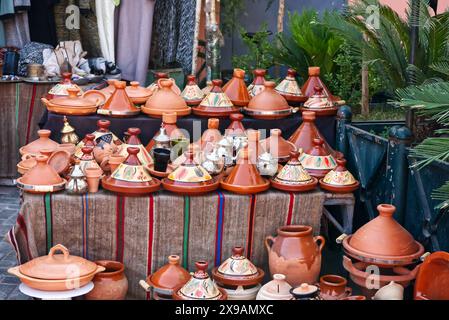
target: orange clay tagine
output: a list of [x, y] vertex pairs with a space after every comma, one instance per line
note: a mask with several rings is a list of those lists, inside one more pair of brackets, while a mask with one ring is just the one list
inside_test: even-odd
[[39, 137], [38, 139], [21, 148], [20, 149], [19, 151], [22, 156], [27, 155], [39, 155], [41, 150], [43, 149], [52, 150], [56, 150], [59, 145], [58, 143], [50, 139], [51, 131], [46, 129], [42, 129], [37, 132]]
[[296, 79], [297, 73], [295, 69], [288, 69], [286, 79], [282, 80], [275, 90], [280, 94], [287, 100], [289, 104], [294, 105], [305, 102], [307, 98], [302, 92]]
[[195, 106], [199, 105], [205, 96], [205, 94], [199, 87], [196, 82], [196, 77], [193, 75], [188, 75], [187, 78], [187, 83], [184, 89], [181, 94], [182, 97], [186, 102], [188, 106]]
[[126, 160], [118, 166], [118, 168], [108, 177], [104, 177], [102, 180], [102, 185], [104, 189], [127, 196], [138, 196], [157, 191], [160, 187], [160, 180], [151, 177], [139, 160], [137, 156], [141, 149], [134, 147], [128, 147], [127, 150], [128, 156]]
[[80, 158], [80, 165], [79, 163], [80, 168], [84, 174], [86, 173], [86, 169], [89, 168], [94, 168], [102, 170], [99, 165], [96, 161], [93, 155], [93, 148], [91, 147], [85, 147], [81, 148], [82, 155]]
[[122, 81], [114, 81], [115, 90], [114, 92], [102, 107], [98, 109], [97, 113], [113, 117], [131, 117], [139, 114], [140, 112], [139, 108], [137, 108], [129, 97], [126, 92], [126, 82]]
[[228, 96], [232, 103], [236, 106], [242, 107], [247, 106], [250, 100], [250, 96], [247, 89], [244, 79], [245, 75], [245, 71], [237, 68], [238, 69], [234, 69], [233, 78], [229, 81], [226, 84], [223, 88], [223, 92]]
[[319, 181], [321, 188], [328, 191], [335, 193], [347, 193], [355, 191], [359, 186], [360, 184], [354, 177], [346, 168], [346, 159], [337, 159], [337, 167], [329, 172], [326, 176]]
[[303, 94], [307, 97], [310, 97], [314, 95], [316, 86], [317, 87], [319, 87], [323, 88], [323, 94], [327, 97], [332, 101], [334, 101], [334, 97], [333, 96], [327, 87], [321, 79], [320, 76], [320, 67], [311, 66], [313, 67], [309, 67], [308, 71], [309, 77], [307, 81], [304, 84], [301, 90]]
[[94, 100], [89, 98], [79, 97], [79, 89], [75, 88], [67, 88], [68, 96], [64, 96], [48, 100], [45, 98], [40, 99], [44, 105], [46, 105], [48, 111], [53, 113], [65, 115], [77, 115], [81, 116], [96, 113], [98, 106], [100, 106], [101, 102], [100, 100]]
[[257, 69], [253, 71], [253, 73], [254, 77], [253, 82], [249, 85], [247, 89], [251, 98], [257, 95], [265, 89], [264, 83], [265, 83], [266, 70], [264, 69]]
[[153, 92], [153, 94], [161, 88], [159, 84], [159, 80], [162, 79], [171, 80], [173, 84], [171, 88], [172, 91], [177, 95], [181, 95], [181, 91], [180, 89], [173, 78], [169, 78], [169, 76], [167, 73], [161, 72], [156, 72], [155, 74], [154, 72], [155, 78], [155, 79], [153, 83], [146, 88]]
[[317, 178], [322, 178], [333, 169], [337, 166], [335, 158], [325, 150], [324, 145], [324, 141], [321, 139], [314, 139], [314, 147], [311, 149], [303, 153], [300, 158], [300, 161], [303, 166], [309, 173], [311, 175]]
[[296, 151], [296, 146], [292, 143], [286, 140], [282, 136], [282, 131], [279, 129], [271, 129], [270, 132], [270, 137], [266, 139], [261, 141], [261, 145], [266, 152], [268, 152], [281, 163], [287, 162], [290, 158], [291, 152]]
[[211, 90], [197, 107], [192, 108], [194, 114], [199, 116], [210, 117], [227, 117], [232, 113], [239, 112], [240, 107], [235, 107], [227, 95], [223, 91], [221, 87], [222, 85], [222, 80], [217, 79], [212, 81], [213, 86]]
[[88, 147], [93, 149], [96, 145], [95, 136], [94, 134], [86, 134], [84, 139], [77, 144], [75, 151], [75, 155], [74, 153], [75, 158], [81, 158], [83, 154], [82, 149], [82, 148], [87, 147]]
[[234, 113], [229, 116], [229, 117], [231, 121], [230, 125], [228, 127], [225, 131], [225, 135], [231, 137], [242, 136], [246, 136], [246, 130], [242, 123], [243, 119], [244, 119], [244, 115], [239, 113]]
[[426, 257], [417, 274], [414, 291], [414, 300], [449, 300], [449, 252], [439, 251], [433, 253]]
[[141, 105], [146, 103], [146, 102], [153, 93], [152, 91], [146, 88], [140, 86], [140, 83], [137, 81], [132, 81], [130, 86], [126, 87], [126, 92], [128, 96], [133, 103], [137, 105]]
[[324, 93], [322, 87], [316, 86], [314, 89], [314, 94], [311, 96], [309, 98], [300, 109], [302, 111], [314, 111], [316, 114], [316, 116], [333, 116], [337, 114], [338, 108], [334, 104]]
[[208, 121], [208, 129], [204, 131], [199, 142], [202, 151], [205, 152], [211, 152], [214, 147], [221, 141], [222, 137], [221, 133], [219, 130], [219, 119], [217, 118], [209, 118]]

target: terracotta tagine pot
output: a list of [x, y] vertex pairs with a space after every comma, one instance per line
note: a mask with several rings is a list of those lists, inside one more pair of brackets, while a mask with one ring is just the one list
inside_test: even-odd
[[142, 144], [140, 140], [139, 135], [141, 134], [141, 130], [138, 128], [130, 128], [127, 130], [128, 138], [125, 144], [121, 145], [119, 149], [118, 154], [123, 156], [128, 157], [128, 153], [127, 151], [129, 147], [135, 147], [139, 149], [138, 158], [141, 163], [145, 166], [151, 164], [153, 164], [153, 160], [149, 153], [146, 149]]
[[37, 132], [39, 136], [39, 138], [38, 139], [19, 149], [19, 151], [22, 156], [27, 155], [39, 155], [41, 150], [44, 149], [56, 150], [59, 144], [56, 142], [50, 139], [51, 131], [46, 129], [42, 129]]
[[97, 109], [100, 105], [100, 100], [93, 100], [79, 96], [80, 89], [74, 88], [68, 88], [68, 95], [48, 100], [45, 98], [41, 99], [42, 103], [46, 106], [48, 111], [53, 113], [65, 115], [76, 115], [81, 116], [88, 115], [96, 113]]
[[146, 88], [140, 86], [140, 83], [137, 81], [132, 81], [129, 86], [126, 87], [126, 92], [131, 101], [136, 105], [142, 105], [146, 103], [146, 102], [153, 93], [152, 91]]
[[264, 276], [264, 272], [262, 269], [258, 268], [248, 259], [243, 254], [244, 250], [243, 247], [234, 247], [232, 251], [232, 256], [222, 263], [218, 268], [213, 268], [212, 275], [218, 286], [224, 289], [228, 295], [228, 300], [255, 300], [257, 293], [261, 287], [260, 284], [262, 281]]
[[323, 300], [340, 300], [347, 297], [351, 295], [352, 291], [351, 287], [347, 287], [347, 280], [341, 276], [335, 275], [325, 275], [321, 277], [318, 285], [320, 290], [320, 295]]
[[323, 300], [320, 296], [318, 287], [314, 285], [306, 284], [308, 283], [304, 283], [299, 286], [291, 289], [290, 292], [292, 295], [294, 300], [306, 301], [311, 300]]
[[228, 96], [232, 103], [236, 106], [242, 107], [247, 106], [250, 100], [250, 96], [244, 80], [245, 75], [245, 71], [237, 68], [238, 69], [234, 69], [233, 76], [231, 80], [227, 82], [223, 88], [223, 92]]
[[320, 180], [320, 187], [325, 190], [335, 193], [345, 193], [352, 192], [358, 189], [360, 184], [354, 177], [346, 168], [346, 159], [336, 159], [337, 167], [329, 172], [324, 178]]
[[217, 79], [212, 81], [213, 86], [211, 90], [197, 107], [193, 107], [192, 110], [195, 115], [207, 117], [226, 117], [233, 113], [240, 111], [240, 107], [235, 107], [229, 98], [223, 91], [221, 87], [222, 85], [222, 80]]
[[292, 300], [293, 297], [290, 292], [292, 288], [290, 284], [286, 280], [286, 276], [282, 274], [273, 274], [273, 280], [264, 285], [259, 291], [257, 295], [256, 300]]
[[316, 189], [318, 183], [318, 179], [312, 176], [303, 168], [301, 163], [299, 160], [300, 153], [294, 150], [291, 154], [291, 159], [276, 175], [271, 181], [271, 185], [275, 188], [283, 191], [294, 192], [303, 192], [310, 191]]
[[110, 96], [111, 95], [106, 95], [106, 94], [99, 90], [87, 90], [82, 96], [83, 98], [91, 100], [97, 102], [99, 106], [103, 106]]
[[[168, 112], [162, 114], [162, 119], [161, 128], [164, 128], [166, 135], [172, 140], [185, 138], [185, 136], [179, 128], [178, 129], [177, 122], [177, 116], [175, 112], [168, 113]], [[156, 144], [155, 137], [156, 137], [161, 134], [161, 130], [159, 130], [148, 144], [145, 149], [149, 152], [155, 147], [155, 142]]]
[[242, 149], [236, 166], [232, 170], [228, 176], [222, 180], [220, 184], [223, 189], [234, 193], [241, 194], [254, 194], [262, 192], [268, 190], [270, 186], [270, 182], [267, 180], [261, 177], [255, 164], [256, 163], [250, 162], [248, 147]]
[[238, 136], [246, 136], [246, 130], [242, 123], [243, 119], [244, 119], [244, 115], [239, 113], [234, 113], [229, 116], [231, 122], [227, 129], [225, 130], [226, 134], [224, 135], [233, 137]]
[[155, 75], [155, 79], [153, 83], [149, 86], [146, 88], [153, 92], [153, 94], [161, 88], [159, 84], [159, 80], [162, 79], [167, 80], [171, 80], [173, 84], [171, 88], [172, 91], [177, 95], [181, 95], [181, 91], [179, 87], [177, 85], [174, 78], [169, 78], [169, 76], [167, 73], [161, 72], [157, 72], [153, 75]]
[[101, 260], [94, 262], [99, 266], [105, 267], [105, 270], [101, 272], [96, 274], [93, 280], [94, 285], [94, 289], [85, 295], [85, 300], [125, 300], [128, 289], [128, 281], [126, 276], [124, 272], [125, 268], [123, 264], [116, 261]]
[[66, 182], [66, 180], [60, 177], [58, 173], [47, 163], [49, 156], [39, 155], [35, 158], [37, 162], [36, 165], [32, 168], [28, 170], [25, 175], [17, 179], [17, 186], [21, 189], [26, 192], [33, 193], [49, 193], [64, 190]]
[[332, 170], [337, 167], [337, 163], [334, 157], [325, 150], [324, 143], [323, 139], [314, 139], [314, 147], [311, 149], [304, 152], [299, 159], [304, 168], [309, 172], [309, 174], [317, 178], [323, 178]]
[[271, 120], [284, 118], [292, 114], [293, 110], [288, 104], [284, 97], [275, 91], [275, 83], [271, 81], [265, 81], [265, 89], [260, 93], [251, 99], [247, 107], [244, 108], [244, 112], [248, 115], [254, 118], [258, 119], [262, 119]]
[[103, 177], [102, 182], [103, 188], [113, 192], [127, 196], [139, 196], [157, 191], [160, 187], [160, 180], [151, 177], [139, 160], [138, 155], [141, 149], [134, 147], [128, 147], [127, 150], [128, 156], [126, 160], [118, 166], [118, 168], [108, 177]]
[[212, 83], [212, 81], [208, 81], [207, 80], [206, 85], [202, 90], [205, 96], [210, 93], [211, 90], [213, 86]]
[[[51, 248], [48, 255], [36, 258], [16, 267], [8, 269], [8, 273], [15, 275], [26, 285], [34, 289], [44, 291], [67, 291], [80, 288], [91, 282], [95, 275], [105, 270], [105, 268], [85, 259], [81, 257], [70, 255], [69, 250], [61, 244], [59, 244]], [[56, 254], [59, 250], [63, 254]]]
[[34, 155], [26, 155], [24, 157], [23, 155], [23, 160], [18, 163], [17, 166], [17, 170], [20, 175], [22, 175], [26, 174], [29, 170], [35, 166], [36, 166], [37, 162]]
[[204, 98], [205, 97], [205, 93], [200, 89], [196, 82], [196, 78], [195, 75], [188, 75], [187, 78], [187, 83], [184, 89], [181, 94], [181, 96], [186, 102], [188, 106], [198, 106]]
[[84, 174], [86, 173], [86, 169], [89, 168], [93, 168], [97, 169], [102, 170], [98, 163], [96, 161], [93, 155], [93, 148], [91, 147], [83, 147], [81, 150], [83, 154], [80, 158], [80, 167]]
[[147, 278], [146, 281], [140, 281], [141, 286], [143, 286], [145, 290], [149, 292], [153, 292], [153, 296], [155, 300], [172, 300], [173, 290], [182, 286], [186, 284], [190, 280], [191, 276], [189, 272], [183, 268], [180, 264], [180, 257], [177, 255], [172, 255], [168, 257], [168, 263], [163, 266]]
[[280, 273], [285, 275], [288, 283], [295, 287], [299, 286], [304, 283], [316, 283], [320, 274], [321, 266], [321, 254], [325, 244], [325, 239], [321, 236], [314, 237], [312, 231], [312, 227], [299, 225], [283, 226], [277, 230], [278, 237], [267, 236], [265, 243], [268, 253], [270, 274]]
[[279, 85], [274, 89], [285, 98], [290, 105], [297, 105], [306, 101], [307, 97], [303, 95], [300, 87], [296, 79], [297, 73], [295, 69], [288, 69], [286, 78], [279, 83]]
[[57, 148], [55, 152], [58, 151], [66, 151], [73, 157], [75, 153], [76, 147], [77, 146], [71, 143], [61, 143]]
[[73, 83], [71, 79], [73, 73], [65, 72], [62, 74], [62, 78], [61, 82], [52, 87], [48, 92], [46, 96], [47, 99], [52, 99], [67, 96], [69, 95], [68, 89], [79, 89], [78, 94], [80, 97], [83, 93], [83, 90], [77, 85]]
[[196, 269], [191, 278], [186, 284], [182, 286], [175, 289], [172, 297], [176, 300], [227, 300], [227, 295], [226, 291], [216, 286], [216, 285], [207, 273], [208, 263], [204, 261], [200, 261], [195, 263]]
[[309, 98], [300, 109], [302, 111], [314, 111], [316, 114], [316, 116], [335, 116], [338, 110], [337, 106], [333, 103], [331, 99], [326, 96], [323, 91], [323, 87], [317, 86], [314, 90], [314, 94], [311, 96]]
[[316, 86], [317, 87], [319, 87], [323, 88], [323, 94], [327, 97], [331, 99], [333, 101], [334, 99], [332, 94], [322, 80], [321, 81], [320, 74], [320, 67], [316, 67], [312, 66], [313, 67], [309, 67], [308, 71], [309, 77], [307, 81], [306, 81], [301, 89], [302, 93], [307, 97], [310, 97], [314, 95]]
[[222, 138], [221, 132], [219, 130], [219, 119], [217, 118], [209, 118], [208, 121], [208, 129], [204, 131], [199, 142], [201, 149], [205, 152], [210, 152], [219, 142]]
[[114, 92], [102, 107], [98, 109], [97, 113], [103, 115], [120, 118], [127, 117], [131, 117], [140, 114], [140, 109], [136, 107], [126, 92], [126, 82], [122, 81], [114, 81], [115, 90]]
[[202, 194], [216, 190], [219, 186], [219, 182], [217, 178], [213, 177], [199, 164], [194, 159], [194, 153], [193, 148], [189, 148], [185, 155], [187, 160], [166, 177], [162, 181], [164, 189], [176, 193], [186, 195], [195, 195]]
[[162, 117], [163, 113], [170, 112], [176, 112], [177, 116], [180, 117], [188, 115], [191, 113], [191, 109], [186, 103], [182, 97], [173, 92], [172, 88], [174, 81], [167, 79], [161, 79], [157, 81], [160, 89], [151, 96], [146, 102], [145, 106], [142, 106], [142, 111], [151, 117], [160, 118]]
[[84, 147], [88, 147], [93, 149], [96, 145], [95, 136], [94, 134], [86, 134], [83, 140], [76, 146], [76, 150], [74, 156], [77, 158], [81, 158], [83, 154], [82, 150]]
[[265, 82], [266, 70], [264, 69], [257, 69], [253, 71], [253, 75], [254, 77], [253, 82], [249, 85], [247, 89], [251, 98], [257, 95], [265, 89], [265, 85], [264, 87]]
[[106, 97], [107, 99], [114, 93], [116, 89], [115, 85], [115, 81], [116, 82], [120, 80], [112, 79], [108, 79], [107, 81], [108, 85], [107, 87], [100, 90]]
[[441, 251], [435, 252], [426, 257], [417, 275], [414, 290], [414, 300], [449, 300], [449, 253]]
[[392, 205], [386, 204], [382, 204], [377, 207], [379, 212], [379, 216], [369, 222], [356, 231], [354, 234], [343, 239], [343, 246], [346, 254], [360, 261], [368, 263], [373, 263], [380, 266], [402, 266], [411, 264], [417, 262], [424, 252], [424, 248], [419, 242], [415, 241], [411, 234], [398, 223], [393, 217], [396, 208]]
[[266, 152], [268, 152], [281, 163], [285, 163], [285, 162], [289, 161], [291, 152], [296, 151], [296, 146], [292, 143], [286, 140], [282, 136], [282, 131], [279, 129], [271, 129], [270, 132], [270, 137], [266, 139], [261, 141], [261, 145]]

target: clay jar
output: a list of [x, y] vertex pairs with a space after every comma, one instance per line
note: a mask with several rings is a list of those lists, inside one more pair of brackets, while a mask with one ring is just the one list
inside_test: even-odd
[[265, 239], [265, 243], [268, 253], [270, 274], [276, 274], [278, 273], [286, 275], [286, 281], [291, 285], [295, 287], [299, 286], [303, 283], [316, 283], [321, 269], [321, 253], [325, 244], [325, 239], [321, 236], [314, 237], [312, 233], [312, 227], [300, 225], [293, 225], [279, 228], [277, 232], [278, 236], [276, 238], [269, 236]]
[[124, 270], [125, 269], [123, 264], [119, 262], [115, 261], [109, 261], [104, 260], [100, 261], [95, 261], [96, 264], [105, 268], [103, 272], [96, 274], [93, 280], [94, 285], [94, 289], [84, 296], [86, 300], [124, 300], [126, 296], [128, 289], [128, 281], [125, 275]]
[[235, 106], [239, 106], [243, 107], [248, 105], [250, 98], [244, 79], [245, 75], [245, 71], [237, 68], [238, 69], [234, 69], [233, 78], [229, 81], [226, 84], [223, 88], [223, 92], [229, 97], [231, 101]]
[[325, 275], [320, 278], [319, 286], [321, 298], [325, 300], [339, 300], [342, 298], [349, 296], [352, 292], [351, 288], [345, 286], [348, 284], [346, 279], [340, 276], [336, 275]]

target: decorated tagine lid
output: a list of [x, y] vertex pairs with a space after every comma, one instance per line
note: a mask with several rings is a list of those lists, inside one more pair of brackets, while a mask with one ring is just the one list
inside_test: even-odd
[[217, 118], [209, 118], [208, 121], [208, 129], [203, 132], [200, 142], [201, 150], [206, 152], [210, 152], [219, 142], [222, 138], [221, 132], [219, 130], [219, 119]]
[[286, 281], [286, 276], [282, 274], [273, 274], [273, 280], [264, 285], [258, 292], [256, 300], [290, 300], [293, 298], [290, 292], [292, 288]]
[[207, 80], [206, 85], [202, 90], [205, 96], [210, 93], [211, 90], [213, 86], [212, 83], [212, 81], [208, 81]]
[[146, 149], [142, 144], [139, 137], [141, 130], [138, 128], [129, 128], [127, 131], [128, 136], [129, 136], [125, 144], [121, 145], [118, 153], [123, 156], [128, 157], [128, 153], [127, 151], [129, 147], [136, 147], [141, 151], [137, 155], [140, 162], [145, 166], [153, 164], [153, 160], [149, 153]]
[[292, 143], [286, 140], [282, 136], [282, 131], [279, 129], [271, 129], [270, 132], [270, 137], [260, 142], [264, 150], [268, 152], [281, 163], [287, 162], [290, 158], [291, 151], [296, 151], [296, 146]]
[[61, 82], [52, 87], [49, 91], [47, 95], [48, 100], [49, 99], [53, 99], [59, 97], [66, 96], [70, 95], [67, 89], [78, 89], [77, 95], [81, 96], [83, 94], [83, 90], [77, 85], [73, 83], [71, 79], [72, 75], [72, 73], [68, 72], [66, 72], [62, 74], [62, 78]]
[[329, 172], [325, 177], [320, 180], [320, 187], [328, 191], [336, 193], [342, 193], [353, 192], [358, 188], [360, 184], [349, 171], [346, 167], [346, 159], [336, 159], [337, 167]]
[[319, 139], [314, 139], [314, 144], [313, 148], [303, 153], [300, 158], [300, 161], [304, 168], [313, 176], [317, 178], [322, 178], [329, 172], [337, 166], [335, 158], [329, 153], [325, 150], [324, 145], [324, 140], [317, 138]]
[[81, 142], [80, 141], [76, 147], [74, 156], [76, 157], [74, 158], [81, 158], [83, 155], [82, 148], [87, 147], [92, 148], [92, 149], [96, 146], [95, 135], [93, 134], [86, 134], [84, 139]]
[[195, 75], [188, 75], [187, 78], [187, 83], [184, 89], [181, 94], [182, 98], [186, 101], [187, 105], [191, 106], [195, 106], [199, 105], [205, 96], [205, 94], [199, 87], [196, 82], [196, 78]]
[[159, 136], [161, 133], [161, 129], [164, 128], [166, 134], [169, 138], [171, 140], [183, 139], [185, 136], [182, 132], [177, 126], [177, 116], [175, 112], [170, 112], [172, 113], [163, 113], [162, 115], [162, 119], [161, 128], [150, 141], [146, 147], [146, 149], [149, 153], [155, 147], [156, 143], [155, 138]]
[[313, 67], [309, 67], [308, 71], [309, 77], [308, 79], [303, 86], [301, 90], [306, 97], [310, 97], [314, 95], [315, 91], [316, 86], [323, 88], [323, 94], [327, 97], [331, 99], [331, 101], [335, 101], [333, 96], [327, 87], [321, 79], [320, 76], [320, 67], [311, 66]]
[[359, 229], [352, 235], [343, 239], [343, 246], [346, 253], [350, 256], [358, 260], [379, 265], [395, 265], [393, 266], [407, 265], [417, 261], [421, 257], [424, 252], [423, 246], [414, 239], [411, 234], [396, 221], [393, 216], [396, 209], [393, 205], [385, 204], [381, 204], [376, 208], [379, 212], [379, 216], [367, 223]]
[[135, 147], [128, 147], [127, 152], [128, 156], [126, 160], [118, 166], [116, 170], [109, 176], [102, 179], [102, 186], [107, 190], [128, 196], [136, 196], [154, 192], [160, 189], [160, 181], [151, 177], [139, 160], [138, 155], [142, 149]]
[[21, 189], [26, 192], [33, 193], [47, 193], [56, 192], [65, 189], [66, 180], [60, 177], [58, 173], [47, 163], [49, 157], [44, 155], [39, 155], [35, 157], [37, 162], [35, 166], [30, 169], [21, 177], [17, 179], [17, 186]]
[[244, 115], [239, 113], [234, 113], [229, 116], [229, 117], [231, 121], [230, 125], [228, 127], [225, 131], [226, 132], [226, 136], [232, 137], [239, 136], [246, 136], [246, 130], [242, 123], [243, 119], [244, 119]]
[[191, 195], [206, 193], [216, 190], [219, 186], [219, 181], [211, 176], [203, 167], [194, 160], [194, 152], [193, 147], [189, 147], [185, 154], [186, 159], [184, 162], [165, 178], [162, 181], [164, 189], [180, 194]]
[[208, 263], [204, 261], [200, 261], [195, 263], [196, 269], [191, 278], [185, 285], [175, 290], [172, 297], [176, 300], [227, 300], [227, 293], [223, 289], [219, 288], [209, 276], [207, 272]]
[[248, 146], [241, 150], [239, 159], [237, 160], [237, 164], [232, 170], [228, 176], [221, 181], [221, 187], [225, 190], [240, 194], [254, 194], [262, 192], [266, 190], [270, 187], [270, 182], [265, 179], [261, 177], [255, 163], [250, 161]]
[[278, 173], [271, 181], [271, 184], [274, 188], [286, 191], [293, 192], [300, 192], [309, 191], [315, 189], [318, 183], [318, 179], [310, 175], [303, 167], [299, 160], [300, 152], [296, 151], [292, 151], [290, 160]]
[[212, 81], [213, 86], [211, 90], [197, 107], [192, 108], [194, 114], [201, 116], [212, 117], [224, 117], [228, 116], [232, 113], [239, 112], [239, 107], [235, 107], [227, 95], [223, 91], [221, 87], [222, 85], [222, 80], [217, 79]]
[[278, 93], [282, 95], [290, 104], [295, 104], [304, 102], [308, 99], [303, 94], [296, 79], [297, 74], [296, 70], [292, 69], [288, 69], [286, 78], [279, 83], [279, 84], [275, 89]]
[[96, 112], [98, 107], [101, 103], [101, 101], [83, 97], [79, 96], [79, 88], [67, 88], [68, 96], [62, 96], [49, 100], [42, 98], [42, 103], [46, 105], [48, 111], [59, 114], [68, 115], [88, 115]]
[[179, 95], [173, 92], [172, 87], [175, 81], [168, 79], [159, 79], [158, 84], [160, 89], [155, 92], [146, 102], [145, 106], [142, 106], [142, 111], [151, 117], [161, 118], [164, 112], [176, 112], [177, 116], [180, 117], [188, 115], [191, 113], [191, 109], [187, 105], [183, 98]]
[[244, 250], [243, 247], [234, 247], [232, 251], [232, 256], [229, 258], [218, 267], [213, 269], [212, 274], [213, 279], [218, 283], [225, 286], [254, 286], [259, 284], [263, 280], [264, 272], [262, 269], [258, 268], [248, 259], [243, 254]]
[[309, 110], [315, 112], [317, 116], [331, 116], [337, 114], [338, 108], [334, 104], [324, 93], [322, 87], [316, 86], [314, 89], [314, 93], [304, 104], [301, 110]]
[[171, 90], [177, 95], [181, 95], [181, 91], [179, 87], [177, 86], [176, 82], [173, 78], [169, 78], [169, 77], [168, 73], [160, 72], [155, 72], [154, 75], [155, 75], [155, 79], [153, 83], [149, 86], [146, 88], [148, 89], [152, 92], [154, 93], [157, 91], [161, 88], [159, 82], [160, 79], [164, 79], [171, 80], [173, 84], [171, 87]]
[[53, 150], [54, 152], [59, 145], [58, 143], [50, 139], [51, 131], [46, 129], [42, 129], [37, 132], [39, 137], [38, 139], [21, 148], [20, 149], [19, 151], [22, 156], [25, 155], [39, 155], [41, 150], [44, 149]]
[[251, 98], [257, 95], [265, 89], [264, 83], [265, 83], [266, 70], [264, 69], [257, 69], [253, 71], [254, 78], [253, 82], [249, 85], [247, 89]]
[[134, 104], [139, 105], [145, 104], [146, 102], [153, 93], [152, 91], [146, 88], [140, 86], [140, 83], [137, 81], [132, 81], [130, 86], [126, 87], [126, 92], [128, 96]]
[[86, 146], [82, 148], [81, 147], [82, 155], [80, 158], [80, 167], [84, 174], [85, 172], [86, 174], [86, 169], [89, 168], [96, 168], [101, 169], [99, 165], [96, 161], [93, 154], [93, 148], [91, 147], [86, 147]]
[[114, 117], [130, 117], [139, 114], [140, 110], [136, 107], [126, 92], [126, 82], [122, 81], [114, 81], [115, 90], [113, 93], [102, 107], [97, 110], [98, 114], [106, 115]]
[[265, 89], [257, 95], [252, 98], [249, 103], [247, 107], [244, 108], [245, 113], [257, 119], [267, 119], [267, 120], [284, 118], [292, 114], [292, 108], [288, 104], [284, 97], [283, 97], [274, 90], [275, 86], [275, 83], [271, 81], [265, 81]]
[[227, 82], [225, 86], [223, 87], [223, 91], [229, 98], [234, 105], [242, 107], [247, 106], [250, 100], [250, 96], [244, 80], [245, 75], [245, 71], [237, 68], [238, 69], [234, 69], [233, 76], [231, 80]]
[[119, 145], [123, 144], [123, 143], [115, 134], [111, 132], [109, 128], [110, 128], [111, 123], [109, 120], [101, 119], [97, 121], [97, 130], [92, 133], [94, 136], [94, 140], [96, 144], [100, 144], [105, 143]]

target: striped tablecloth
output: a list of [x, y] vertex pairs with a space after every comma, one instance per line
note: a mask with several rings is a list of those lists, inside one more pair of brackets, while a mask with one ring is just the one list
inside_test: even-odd
[[197, 197], [185, 197], [162, 192], [138, 198], [118, 196], [103, 190], [94, 195], [74, 196], [63, 193], [42, 195], [24, 194], [23, 201], [16, 225], [7, 235], [8, 240], [16, 250], [19, 262], [23, 263], [33, 258], [47, 254], [51, 247], [59, 243], [65, 245], [72, 254], [82, 256], [90, 260], [109, 259], [124, 262], [129, 283], [129, 290], [128, 294], [130, 298], [144, 299], [148, 296], [138, 284], [139, 280], [143, 279], [167, 262], [167, 257], [172, 254], [181, 255], [183, 267], [193, 270], [195, 261], [206, 260], [211, 268], [220, 265], [222, 261], [229, 257], [234, 246], [244, 246], [246, 255], [257, 265], [267, 271], [267, 257], [264, 240], [267, 235], [274, 235], [278, 227], [291, 224], [304, 224], [313, 226], [315, 234], [319, 233], [325, 194], [319, 191], [302, 194], [292, 194], [272, 190], [255, 196], [241, 196], [220, 191]]

